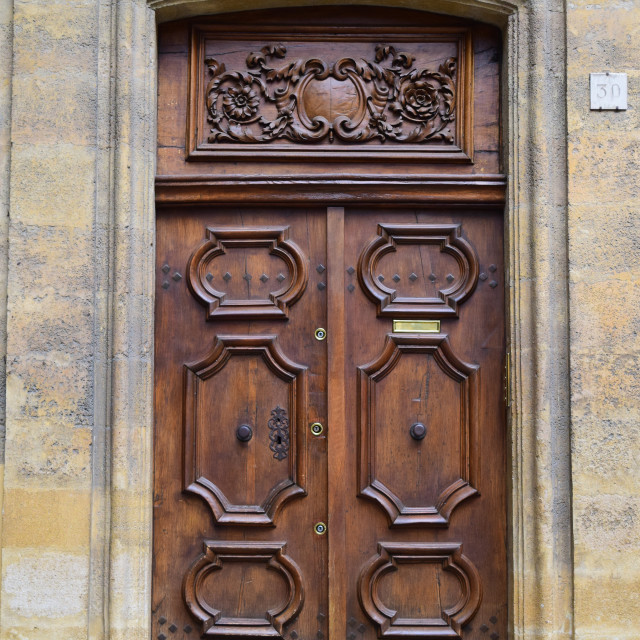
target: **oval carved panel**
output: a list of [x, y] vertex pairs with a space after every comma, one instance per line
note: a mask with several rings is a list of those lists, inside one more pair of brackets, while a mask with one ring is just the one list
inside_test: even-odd
[[[462, 637], [462, 627], [471, 620], [479, 608], [482, 598], [482, 586], [477, 569], [462, 552], [462, 545], [458, 543], [403, 543], [379, 542], [377, 553], [365, 564], [360, 574], [358, 584], [358, 596], [363, 612], [377, 625], [379, 638], [429, 638], [435, 640], [449, 640]], [[384, 578], [391, 572], [399, 572], [398, 582], [402, 583], [402, 572], [412, 575], [407, 569], [416, 565], [421, 571], [424, 590], [423, 598], [429, 601], [422, 603], [423, 614], [404, 615], [405, 598], [399, 597], [397, 602], [398, 610], [391, 608], [384, 600], [392, 595], [383, 588]], [[445, 580], [447, 573], [453, 580]], [[419, 585], [409, 586], [413, 591]]]
[[218, 524], [273, 525], [275, 516], [287, 500], [305, 494], [305, 452], [306, 432], [303, 426], [306, 419], [306, 368], [291, 361], [282, 353], [274, 335], [260, 336], [218, 336], [211, 352], [201, 361], [184, 366], [183, 448], [184, 490], [203, 497]]
[[308, 279], [308, 264], [298, 246], [289, 239], [289, 227], [226, 227], [222, 228], [206, 228], [206, 239], [194, 252], [189, 260], [187, 268], [189, 288], [198, 301], [206, 307], [208, 319], [287, 319], [289, 307], [299, 300], [305, 290]]
[[[286, 555], [286, 542], [261, 542], [235, 541], [225, 542], [206, 540], [203, 544], [203, 552], [187, 571], [183, 581], [183, 597], [188, 610], [200, 622], [202, 636], [243, 637], [281, 637], [283, 627], [297, 616], [303, 606], [304, 592], [300, 569], [292, 559]], [[240, 564], [241, 580], [231, 570], [225, 578], [225, 568], [230, 568]], [[254, 580], [245, 580], [245, 575], [251, 575]]]
[[[477, 423], [478, 367], [461, 361], [453, 352], [445, 334], [422, 335], [388, 334], [383, 352], [375, 361], [359, 368], [358, 427], [360, 458], [358, 470], [360, 495], [376, 502], [384, 509], [392, 526], [447, 526], [452, 512], [457, 505], [479, 492], [474, 486], [477, 463]], [[414, 430], [417, 423], [425, 430], [423, 437], [415, 439]]]
[[301, 87], [302, 99], [299, 109], [300, 118], [307, 127], [313, 127], [313, 120], [319, 117], [331, 122], [339, 118], [345, 118], [359, 125], [365, 114], [365, 107], [364, 97], [360, 85], [352, 80], [341, 80], [331, 77], [323, 80], [311, 79], [305, 87]]
[[[378, 316], [435, 318], [458, 317], [458, 305], [469, 298], [478, 283], [479, 267], [477, 255], [470, 243], [461, 236], [461, 224], [404, 224], [398, 225], [378, 224], [378, 234], [361, 253], [358, 264], [358, 278], [363, 291], [378, 307]], [[397, 264], [390, 264], [388, 269], [381, 268], [386, 258]]]

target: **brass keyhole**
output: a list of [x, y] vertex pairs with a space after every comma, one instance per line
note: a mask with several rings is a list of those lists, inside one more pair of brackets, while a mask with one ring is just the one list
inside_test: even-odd
[[325, 329], [323, 328], [317, 328], [315, 331], [315, 338], [319, 341], [323, 341], [326, 337], [327, 334]]
[[324, 522], [319, 522], [314, 526], [314, 530], [317, 535], [323, 535], [327, 532], [327, 528]]
[[314, 422], [310, 427], [311, 431], [314, 436], [318, 436], [322, 434], [323, 432], [323, 426], [322, 424], [318, 422]]

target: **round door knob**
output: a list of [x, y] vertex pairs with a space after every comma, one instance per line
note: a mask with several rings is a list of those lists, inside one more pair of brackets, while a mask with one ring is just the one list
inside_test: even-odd
[[423, 439], [426, 434], [426, 428], [424, 424], [420, 423], [414, 423], [410, 428], [410, 434], [412, 438], [418, 441]]
[[247, 442], [251, 440], [253, 433], [253, 431], [251, 427], [247, 425], [240, 425], [236, 430], [236, 436], [239, 441], [243, 442]]

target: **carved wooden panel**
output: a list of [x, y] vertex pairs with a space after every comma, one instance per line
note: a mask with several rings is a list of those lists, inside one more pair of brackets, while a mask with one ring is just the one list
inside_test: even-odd
[[292, 362], [282, 353], [274, 335], [218, 336], [210, 353], [203, 360], [184, 366], [184, 490], [203, 497], [219, 524], [270, 525], [285, 501], [305, 493], [305, 448], [306, 432], [303, 426], [306, 416], [305, 368]]
[[363, 28], [302, 28], [302, 34], [281, 29], [263, 29], [259, 36], [246, 30], [234, 33], [210, 27], [194, 26], [191, 34], [190, 105], [187, 144], [190, 159], [222, 160], [231, 158], [272, 159], [280, 155], [313, 156], [314, 160], [346, 158], [374, 161], [383, 158], [470, 162], [472, 151], [472, 66], [470, 32], [465, 28], [398, 29], [380, 37]]
[[307, 284], [308, 274], [307, 261], [298, 246], [289, 239], [289, 227], [217, 227], [206, 229], [206, 239], [191, 255], [187, 268], [189, 287], [193, 294], [207, 309], [207, 319], [287, 319], [289, 309], [303, 294]]
[[476, 494], [475, 471], [477, 464], [477, 421], [478, 367], [461, 361], [453, 352], [446, 335], [410, 335], [388, 334], [383, 351], [376, 360], [359, 368], [359, 477], [360, 495], [375, 501], [384, 509], [392, 525], [419, 525], [446, 526], [454, 508], [464, 500]]
[[[478, 570], [462, 552], [462, 545], [457, 543], [414, 543], [382, 542], [378, 545], [378, 553], [367, 562], [360, 573], [358, 584], [358, 596], [363, 611], [376, 624], [380, 638], [429, 638], [435, 640], [462, 638], [462, 627], [471, 620], [479, 608], [482, 598], [482, 587]], [[390, 573], [398, 571], [398, 584], [386, 589], [384, 584]], [[411, 607], [412, 594], [421, 587], [422, 601]], [[422, 579], [402, 580], [403, 573], [422, 575]], [[415, 567], [417, 571], [407, 571]]]
[[462, 237], [460, 225], [406, 224], [400, 225], [378, 224], [378, 234], [361, 253], [358, 264], [358, 279], [365, 293], [377, 306], [379, 316], [439, 318], [458, 315], [458, 306], [470, 297], [477, 284], [479, 272], [478, 258], [472, 245]]
[[[153, 639], [279, 635], [286, 640], [376, 640], [379, 635], [500, 640], [508, 638], [506, 514], [507, 441], [502, 386], [504, 348], [503, 165], [500, 156], [500, 31], [473, 21], [391, 7], [317, 6], [196, 17], [158, 26], [157, 273], [155, 367]], [[295, 617], [282, 617], [293, 591], [285, 573], [268, 567], [278, 553], [220, 548], [199, 559], [204, 538], [240, 547], [286, 541], [285, 555], [296, 561], [306, 595]], [[443, 336], [389, 335], [394, 318], [439, 319]], [[477, 568], [486, 591], [481, 601], [478, 589], [468, 557]], [[386, 548], [368, 562], [382, 539]]]
[[281, 637], [283, 626], [295, 618], [301, 610], [304, 600], [304, 590], [300, 570], [294, 561], [286, 555], [286, 542], [225, 542], [206, 540], [203, 545], [203, 552], [189, 569], [183, 580], [183, 595], [185, 603], [191, 613], [200, 623], [202, 636], [239, 637], [251, 638], [260, 637]]

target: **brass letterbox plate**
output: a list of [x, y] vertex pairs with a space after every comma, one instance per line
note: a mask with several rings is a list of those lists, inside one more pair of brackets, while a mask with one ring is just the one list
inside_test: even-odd
[[440, 333], [440, 320], [393, 320], [393, 333]]

